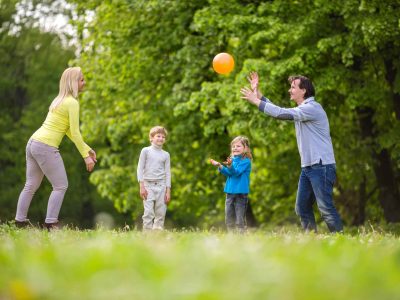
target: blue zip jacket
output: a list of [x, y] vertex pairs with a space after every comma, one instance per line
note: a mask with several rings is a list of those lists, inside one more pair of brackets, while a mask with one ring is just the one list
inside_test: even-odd
[[241, 154], [233, 157], [231, 166], [229, 167], [224, 166], [218, 171], [221, 173], [227, 177], [227, 178], [224, 190], [225, 193], [234, 194], [248, 194], [249, 192], [250, 177], [251, 167], [251, 161], [248, 157], [242, 158]]

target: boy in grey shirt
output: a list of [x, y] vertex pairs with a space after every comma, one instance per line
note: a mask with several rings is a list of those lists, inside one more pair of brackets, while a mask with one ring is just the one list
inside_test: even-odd
[[137, 170], [137, 176], [140, 186], [140, 195], [143, 200], [144, 207], [143, 222], [143, 229], [146, 230], [156, 229], [161, 230], [164, 228], [164, 222], [166, 213], [167, 205], [170, 201], [171, 180], [170, 163], [170, 154], [162, 149], [162, 148], [168, 134], [166, 129], [160, 126], [155, 126], [150, 130], [149, 137], [151, 145], [142, 149], [140, 155]]

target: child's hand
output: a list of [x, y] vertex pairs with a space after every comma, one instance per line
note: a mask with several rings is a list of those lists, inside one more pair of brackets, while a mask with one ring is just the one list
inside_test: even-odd
[[148, 195], [148, 193], [143, 183], [141, 181], [140, 186], [140, 195], [143, 200], [146, 200]]
[[167, 204], [169, 203], [171, 199], [170, 194], [170, 188], [168, 188], [166, 189], [165, 198], [165, 203]]
[[218, 162], [212, 159], [210, 159], [210, 163], [215, 166], [219, 166], [222, 165]]
[[227, 157], [226, 161], [223, 162], [224, 165], [230, 166], [232, 163], [232, 158], [231, 157]]

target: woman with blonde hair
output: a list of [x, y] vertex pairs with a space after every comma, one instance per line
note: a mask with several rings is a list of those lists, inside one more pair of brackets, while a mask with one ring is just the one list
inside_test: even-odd
[[58, 148], [65, 134], [72, 140], [79, 151], [85, 162], [87, 171], [91, 172], [96, 162], [96, 153], [84, 142], [79, 129], [79, 108], [78, 95], [83, 89], [86, 84], [80, 67], [76, 67], [66, 68], [61, 77], [59, 87], [59, 94], [50, 105], [48, 114], [42, 126], [32, 135], [27, 144], [26, 151], [26, 160], [27, 164], [26, 175], [26, 183], [19, 197], [15, 221], [17, 226], [23, 227], [30, 224], [29, 220], [27, 217], [29, 207], [34, 194], [39, 187], [45, 175], [50, 182], [53, 189], [48, 201], [47, 213], [45, 221], [45, 228], [50, 229], [57, 227], [58, 223], [58, 217], [65, 193], [68, 187], [68, 180], [63, 161]]

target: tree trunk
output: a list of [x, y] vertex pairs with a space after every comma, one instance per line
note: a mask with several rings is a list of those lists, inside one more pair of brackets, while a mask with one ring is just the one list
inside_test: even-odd
[[353, 218], [352, 223], [353, 226], [358, 226], [364, 224], [365, 220], [365, 209], [367, 201], [366, 184], [366, 179], [364, 175], [363, 180], [359, 185], [359, 189], [357, 194], [358, 198], [357, 204]]
[[394, 66], [393, 61], [389, 60], [385, 61], [386, 74], [385, 78], [391, 88], [391, 95], [393, 107], [396, 117], [397, 120], [400, 120], [400, 93], [395, 91], [395, 83], [397, 72], [397, 71]]
[[394, 172], [392, 168], [392, 164], [391, 159], [389, 153], [385, 148], [379, 153], [375, 153], [375, 157], [378, 162], [374, 165], [374, 169], [376, 176], [379, 188], [379, 199], [383, 209], [386, 221], [391, 222], [400, 222], [400, 196]]
[[93, 204], [91, 200], [89, 199], [85, 199], [82, 203], [82, 213], [81, 222], [84, 228], [86, 229], [93, 228], [94, 212]]
[[357, 111], [359, 118], [362, 138], [365, 140], [371, 139], [372, 156], [374, 161], [373, 168], [378, 185], [379, 193], [379, 200], [384, 212], [385, 219], [389, 222], [400, 222], [400, 195], [396, 180], [395, 172], [393, 170], [393, 166], [389, 152], [385, 148], [377, 152], [378, 144], [376, 146], [377, 130], [373, 122], [373, 119], [375, 112], [372, 108], [358, 108]]

